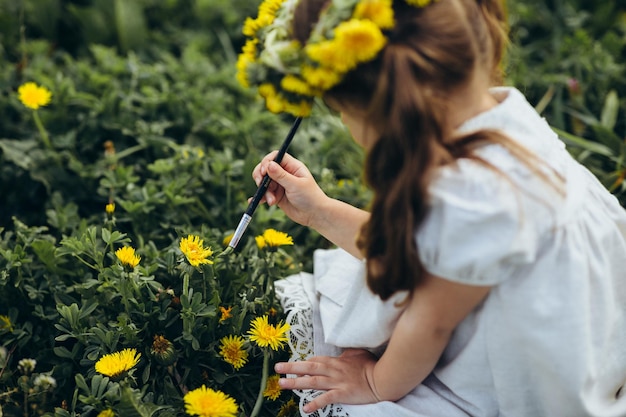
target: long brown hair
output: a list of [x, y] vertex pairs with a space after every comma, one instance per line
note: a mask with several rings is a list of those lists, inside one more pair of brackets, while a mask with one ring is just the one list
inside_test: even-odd
[[[507, 41], [505, 15], [502, 2], [498, 0], [439, 0], [424, 8], [416, 8], [401, 0], [395, 0], [393, 4], [396, 22], [395, 27], [387, 33], [388, 43], [375, 60], [361, 65], [346, 76], [343, 82], [327, 93], [325, 99], [364, 112], [380, 136], [368, 150], [365, 168], [365, 178], [374, 192], [370, 220], [363, 225], [357, 244], [367, 259], [368, 286], [384, 300], [399, 290], [412, 290], [421, 282], [424, 270], [419, 258], [415, 234], [428, 211], [428, 186], [436, 168], [460, 158], [472, 158], [489, 165], [473, 154], [474, 149], [485, 142], [500, 143], [515, 155], [527, 161], [533, 158], [531, 153], [496, 131], [479, 131], [453, 140], [445, 130], [449, 98], [469, 83], [477, 71], [487, 71], [495, 84], [502, 78], [500, 65]], [[294, 37], [304, 43], [327, 0], [301, 0], [295, 14], [293, 29]]]

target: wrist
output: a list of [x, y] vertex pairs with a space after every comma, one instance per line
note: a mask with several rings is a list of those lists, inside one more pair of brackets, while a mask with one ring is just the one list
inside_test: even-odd
[[372, 367], [366, 368], [366, 379], [372, 394], [376, 401], [376, 402], [380, 402], [384, 401], [384, 400], [377, 388], [376, 383], [375, 375], [376, 363]]
[[318, 199], [316, 206], [312, 212], [307, 225], [309, 227], [323, 235], [325, 230], [332, 226], [328, 225], [332, 222], [328, 219], [333, 219], [333, 203], [338, 201], [326, 195], [327, 194], [322, 194], [321, 198]]

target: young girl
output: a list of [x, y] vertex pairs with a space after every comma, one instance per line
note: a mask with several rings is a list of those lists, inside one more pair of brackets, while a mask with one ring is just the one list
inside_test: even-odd
[[[295, 309], [307, 314], [293, 338], [317, 356], [276, 365], [275, 371], [289, 376], [280, 380], [281, 387], [302, 392], [301, 412], [345, 416], [626, 416], [626, 212], [588, 171], [572, 159], [554, 133], [517, 89], [504, 87], [489, 88], [499, 81], [498, 69], [506, 39], [503, 8], [497, 0], [265, 0], [256, 19], [247, 19], [243, 32], [250, 37], [239, 60], [239, 79], [246, 85], [257, 85], [270, 110], [307, 117], [316, 96], [338, 111], [356, 141], [366, 149], [365, 177], [375, 194], [367, 212], [326, 196], [303, 163], [287, 155], [279, 166], [269, 153], [252, 172], [257, 184], [267, 172], [273, 181], [266, 196], [267, 204], [279, 206], [293, 221], [314, 229], [361, 262], [351, 266], [344, 254], [321, 254], [313, 276], [303, 274], [279, 286], [286, 301], [305, 293], [298, 303], [285, 305], [293, 319]], [[372, 301], [366, 290], [380, 297]]]

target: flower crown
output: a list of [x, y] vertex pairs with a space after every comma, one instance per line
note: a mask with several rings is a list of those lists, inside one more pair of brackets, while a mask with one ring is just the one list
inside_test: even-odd
[[[395, 23], [392, 0], [331, 0], [322, 12], [305, 45], [301, 44], [291, 36], [291, 26], [298, 0], [264, 0], [260, 5], [257, 18], [247, 18], [243, 27], [243, 34], [248, 38], [237, 61], [237, 78], [244, 87], [256, 86], [261, 96], [265, 98], [267, 108], [274, 113], [286, 112], [303, 118], [310, 114], [315, 96], [319, 97], [342, 81], [345, 75], [360, 64], [373, 60], [388, 42], [383, 32], [393, 29]], [[424, 7], [437, 0], [404, 0], [407, 4], [417, 7]]]

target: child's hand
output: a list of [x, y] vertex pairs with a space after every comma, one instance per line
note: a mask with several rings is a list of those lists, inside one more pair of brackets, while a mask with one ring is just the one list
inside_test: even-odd
[[261, 182], [266, 173], [272, 180], [264, 197], [261, 201], [265, 201], [270, 205], [278, 205], [291, 220], [306, 226], [314, 226], [314, 217], [320, 210], [321, 204], [329, 199], [320, 188], [310, 172], [304, 164], [286, 153], [280, 165], [273, 161], [276, 155], [277, 151], [267, 154], [263, 159], [254, 169], [252, 175], [257, 185]]
[[381, 401], [372, 382], [373, 370], [376, 363], [376, 358], [366, 350], [358, 349], [348, 349], [338, 357], [315, 357], [307, 361], [284, 363], [276, 363], [275, 372], [283, 374], [296, 374], [297, 378], [281, 378], [279, 382], [282, 389], [313, 389], [326, 391], [304, 407], [304, 411], [310, 413], [329, 404], [335, 403], [354, 404], [369, 404]]

